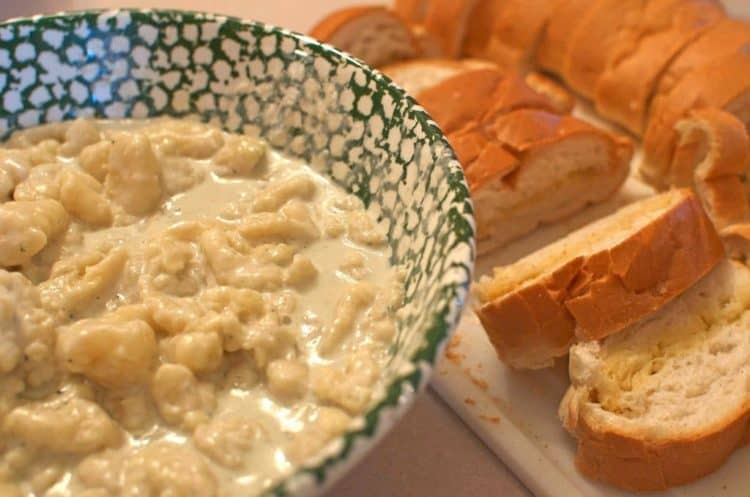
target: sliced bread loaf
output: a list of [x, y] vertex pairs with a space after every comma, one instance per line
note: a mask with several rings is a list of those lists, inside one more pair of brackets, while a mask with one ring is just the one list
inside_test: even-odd
[[720, 233], [723, 242], [728, 256], [735, 259], [747, 262], [750, 261], [750, 222], [743, 222], [731, 225], [723, 229]]
[[656, 311], [696, 282], [722, 258], [723, 248], [718, 236], [694, 194], [688, 189], [677, 189], [633, 203], [510, 265], [496, 268], [493, 275], [482, 277], [473, 290], [479, 303], [475, 310], [500, 358], [514, 368], [538, 368], [550, 366], [555, 358], [565, 355], [575, 340], [597, 340], [617, 332]]
[[707, 212], [718, 229], [746, 220], [750, 214], [750, 206], [744, 180], [750, 165], [750, 141], [744, 124], [730, 113], [714, 108], [704, 108], [691, 111], [688, 117], [678, 122], [675, 127], [678, 134], [678, 141], [672, 161], [671, 176], [671, 184], [679, 186], [691, 186], [695, 188]]
[[600, 342], [593, 341], [574, 345], [570, 350], [569, 369], [572, 384], [560, 405], [560, 415], [564, 425], [578, 440], [576, 464], [580, 471], [589, 477], [633, 491], [661, 490], [695, 480], [717, 469], [737, 447], [743, 444], [748, 433], [750, 365], [750, 270], [742, 264], [723, 260], [710, 274], [654, 315]]
[[311, 36], [347, 52], [369, 64], [376, 67], [412, 58], [418, 56], [418, 46], [409, 26], [397, 15], [383, 7], [355, 7], [342, 9], [334, 12], [317, 24], [310, 32]]

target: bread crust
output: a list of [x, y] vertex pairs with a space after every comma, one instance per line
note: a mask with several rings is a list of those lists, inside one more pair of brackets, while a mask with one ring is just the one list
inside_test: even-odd
[[723, 256], [723, 248], [718, 236], [696, 197], [690, 190], [684, 189], [664, 194], [677, 196], [671, 208], [636, 232], [611, 246], [591, 255], [574, 257], [520, 288], [478, 306], [475, 310], [500, 358], [515, 368], [548, 366], [555, 357], [564, 355], [573, 340], [597, 340], [619, 331], [636, 321], [654, 312], [688, 288], [709, 271]]
[[689, 438], [674, 440], [650, 441], [644, 433], [640, 435], [614, 431], [610, 428], [597, 425], [589, 420], [585, 406], [578, 414], [571, 431], [577, 439], [576, 468], [586, 476], [631, 491], [657, 491], [688, 483], [711, 473], [721, 466], [736, 448], [744, 443], [748, 432], [749, 407], [728, 413], [723, 422], [707, 428]]
[[[359, 6], [337, 10], [323, 19], [310, 30], [310, 36], [319, 40], [336, 45], [335, 36], [349, 25], [368, 17], [375, 19], [386, 19], [401, 30], [403, 35], [407, 41], [407, 45], [402, 48], [402, 54], [394, 58], [389, 57], [375, 60], [364, 60], [369, 64], [376, 66], [392, 63], [418, 56], [419, 49], [410, 27], [395, 13], [381, 6]], [[362, 54], [353, 53], [358, 57], [362, 57]], [[348, 50], [348, 48], [342, 46], [341, 49]]]
[[675, 0], [659, 0], [648, 3], [633, 34], [623, 35], [611, 50], [609, 63], [596, 82], [595, 93], [595, 107], [600, 114], [624, 126], [638, 136], [643, 133], [649, 104], [660, 77], [671, 61], [682, 49], [712, 26], [724, 18], [724, 9], [713, 0], [682, 0], [675, 5]]
[[[495, 68], [495, 65], [490, 62], [472, 59], [455, 60], [439, 58], [431, 59], [416, 59], [387, 65], [379, 69], [414, 96], [418, 94], [427, 88], [440, 84], [446, 80], [466, 71], [483, 68]], [[419, 82], [412, 81], [414, 76], [418, 76]]]

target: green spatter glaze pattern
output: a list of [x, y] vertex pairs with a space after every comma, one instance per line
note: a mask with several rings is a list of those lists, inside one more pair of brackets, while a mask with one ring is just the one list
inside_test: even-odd
[[8, 135], [12, 130], [82, 116], [105, 118], [144, 118], [161, 115], [196, 116], [231, 131], [262, 136], [276, 148], [306, 161], [361, 198], [389, 233], [392, 262], [407, 267], [406, 306], [394, 352], [414, 366], [409, 372], [396, 368], [396, 360], [386, 373], [389, 383], [386, 397], [365, 415], [362, 429], [346, 434], [329, 457], [313, 467], [304, 468], [268, 492], [274, 496], [315, 494], [366, 451], [367, 447], [392, 424], [426, 380], [460, 314], [471, 278], [474, 249], [474, 228], [470, 198], [461, 170], [439, 129], [416, 103], [385, 77], [348, 56], [304, 36], [273, 27], [237, 19], [189, 12], [119, 10], [75, 13], [15, 20], [0, 25], [0, 138]]

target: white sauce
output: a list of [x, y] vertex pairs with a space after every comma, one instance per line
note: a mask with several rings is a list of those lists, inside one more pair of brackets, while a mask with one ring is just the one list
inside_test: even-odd
[[361, 423], [360, 416], [383, 395], [382, 371], [395, 336], [395, 312], [402, 300], [402, 274], [389, 266], [384, 237], [359, 201], [305, 165], [270, 150], [259, 139], [227, 134], [203, 124], [164, 119], [140, 122], [79, 122], [50, 125], [15, 134], [0, 152], [0, 184], [13, 194], [0, 209], [0, 497], [255, 496], [316, 457], [339, 434]]

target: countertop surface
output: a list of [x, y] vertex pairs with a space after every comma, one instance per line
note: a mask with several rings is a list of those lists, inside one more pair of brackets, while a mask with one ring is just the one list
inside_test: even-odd
[[[419, 396], [414, 406], [397, 425], [366, 458], [332, 489], [325, 497], [448, 497], [496, 495], [506, 497], [526, 497], [531, 495], [509, 470], [429, 388]], [[244, 0], [149, 0], [0, 0], [0, 19], [66, 10], [121, 7], [175, 8], [208, 11], [260, 20], [305, 32], [325, 13], [342, 6], [369, 2], [361, 0], [276, 0], [272, 1]]]

